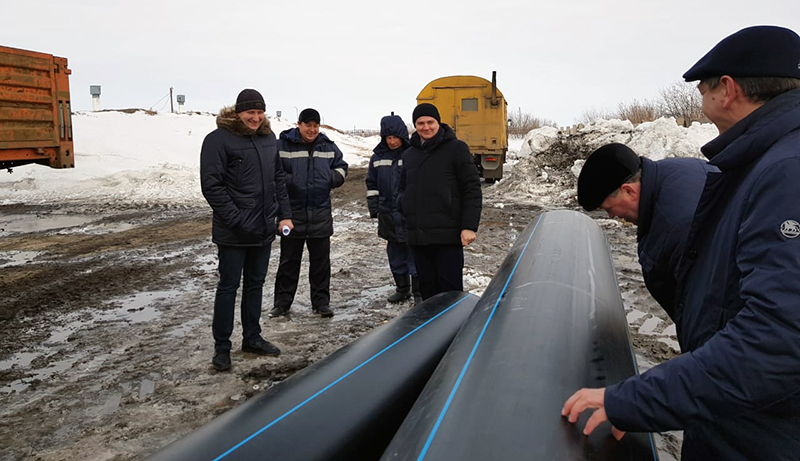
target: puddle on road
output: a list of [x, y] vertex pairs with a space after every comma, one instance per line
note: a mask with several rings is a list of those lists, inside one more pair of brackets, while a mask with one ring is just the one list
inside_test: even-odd
[[75, 215], [41, 214], [11, 214], [0, 217], [0, 228], [2, 231], [1, 235], [13, 233], [26, 233], [43, 231], [78, 226], [82, 226], [86, 224], [99, 219], [98, 215], [83, 215], [79, 214]]
[[643, 317], [648, 314], [641, 311], [637, 310], [634, 309], [627, 313], [627, 320], [628, 324], [631, 324], [635, 322]]
[[653, 316], [649, 318], [639, 327], [638, 332], [641, 334], [652, 335], [656, 333], [654, 331], [658, 325], [662, 323], [661, 319]]
[[122, 397], [122, 393], [117, 393], [109, 396], [106, 401], [102, 408], [100, 409], [99, 414], [102, 416], [111, 414], [117, 411], [121, 402]]
[[167, 335], [174, 338], [179, 338], [183, 337], [191, 331], [195, 330], [195, 327], [203, 323], [204, 320], [197, 318], [184, 323], [178, 326], [167, 332]]
[[122, 304], [118, 308], [107, 311], [100, 312], [95, 316], [94, 321], [112, 322], [115, 321], [126, 321], [130, 323], [139, 323], [152, 320], [159, 317], [160, 313], [157, 309], [157, 305], [164, 301], [178, 296], [180, 292], [175, 290], [159, 291], [139, 293], [130, 296], [110, 301], [106, 304], [113, 305]]
[[41, 252], [29, 251], [15, 251], [6, 251], [0, 258], [0, 268], [18, 266], [26, 264], [32, 261], [37, 257], [42, 254]]
[[[36, 381], [43, 381], [50, 378], [55, 374], [69, 369], [78, 360], [78, 356], [49, 363], [47, 367], [40, 369], [32, 370], [28, 370], [26, 366], [17, 368], [21, 371], [25, 371], [31, 375], [24, 378], [13, 381], [0, 389], [0, 393], [6, 394], [14, 392], [20, 392], [24, 390]], [[37, 356], [43, 356], [45, 353], [38, 353]], [[15, 354], [11, 360], [15, 357], [20, 354]]]
[[69, 234], [73, 233], [92, 234], [118, 232], [136, 227], [134, 224], [123, 222], [113, 222], [105, 223], [101, 221], [112, 214], [66, 214], [38, 213], [36, 214], [9, 214], [0, 216], [0, 237], [17, 233], [28, 233], [46, 231], [59, 230], [58, 234]]
[[23, 352], [21, 353], [13, 354], [11, 357], [5, 360], [0, 360], [0, 370], [8, 370], [15, 366], [20, 368], [24, 368], [29, 367], [33, 360], [45, 354], [41, 352]]
[[[7, 359], [0, 361], [0, 371], [13, 369], [31, 375], [11, 382], [0, 388], [0, 393], [20, 392], [26, 389], [33, 381], [50, 379], [54, 374], [70, 369], [73, 364], [85, 357], [83, 355], [73, 356], [54, 362], [41, 369], [30, 369], [32, 362], [40, 357], [56, 354], [62, 351], [70, 352], [69, 337], [81, 330], [93, 328], [95, 324], [115, 322], [140, 323], [158, 318], [161, 314], [156, 308], [165, 301], [179, 296], [182, 292], [175, 290], [144, 292], [110, 301], [108, 304], [119, 306], [105, 311], [83, 311], [70, 314], [67, 318], [67, 323], [53, 330], [48, 340], [38, 350], [16, 353]], [[185, 328], [188, 333], [192, 321], [177, 328]]]
[[139, 399], [144, 399], [149, 396], [153, 394], [155, 390], [155, 382], [151, 380], [147, 379], [143, 379], [140, 385], [139, 392]]

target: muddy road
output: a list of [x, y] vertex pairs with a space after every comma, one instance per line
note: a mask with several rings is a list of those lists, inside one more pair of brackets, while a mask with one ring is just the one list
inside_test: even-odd
[[[209, 365], [214, 350], [210, 326], [216, 280], [216, 247], [210, 242], [211, 214], [207, 206], [118, 206], [112, 203], [75, 203], [47, 206], [0, 206], [0, 460], [139, 460], [311, 363], [322, 358], [411, 307], [410, 302], [392, 306], [384, 300], [393, 289], [383, 241], [376, 236], [376, 221], [368, 218], [365, 197], [365, 169], [352, 169], [345, 185], [334, 192], [335, 235], [332, 240], [331, 306], [337, 314], [332, 320], [311, 315], [305, 262], [291, 320], [262, 318], [263, 336], [281, 348], [280, 357], [263, 357], [240, 352], [241, 332], [237, 316], [231, 372], [218, 373]], [[646, 292], [636, 261], [635, 229], [596, 215], [599, 224], [606, 230], [614, 256], [637, 357], [643, 369], [676, 354], [674, 328]], [[465, 290], [481, 294], [521, 231], [541, 209], [532, 201], [515, 202], [500, 195], [495, 186], [484, 186], [484, 207], [478, 240], [465, 251]], [[262, 304], [265, 312], [271, 307], [278, 246], [274, 244]], [[665, 460], [675, 456], [676, 434], [656, 437]]]

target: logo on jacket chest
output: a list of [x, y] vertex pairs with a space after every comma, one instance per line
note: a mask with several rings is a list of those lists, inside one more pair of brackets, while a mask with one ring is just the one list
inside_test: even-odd
[[787, 238], [793, 239], [800, 236], [800, 223], [794, 220], [787, 220], [782, 223], [780, 227], [781, 233]]

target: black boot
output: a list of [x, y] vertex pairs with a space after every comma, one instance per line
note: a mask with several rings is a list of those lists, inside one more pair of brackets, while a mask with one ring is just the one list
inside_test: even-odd
[[393, 274], [396, 285], [396, 291], [389, 296], [387, 300], [391, 303], [398, 303], [406, 300], [411, 297], [411, 293], [409, 276], [408, 274], [402, 275]]
[[413, 297], [414, 295], [414, 303], [415, 305], [419, 304], [423, 301], [420, 289], [419, 280], [418, 276], [412, 276], [411, 278]]

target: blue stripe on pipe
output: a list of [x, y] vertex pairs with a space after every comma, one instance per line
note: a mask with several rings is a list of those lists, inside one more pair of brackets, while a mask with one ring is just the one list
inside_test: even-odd
[[260, 434], [276, 424], [280, 421], [310, 402], [317, 397], [384, 353], [427, 325], [459, 304], [471, 295], [467, 295], [462, 298], [441, 312], [388, 346], [340, 377], [293, 408], [277, 418], [214, 459], [214, 461], [220, 460], [232, 453]]
[[428, 450], [455, 395], [476, 351], [491, 321], [499, 303], [503, 296], [532, 238], [535, 233], [542, 218], [543, 214], [541, 214], [533, 229], [500, 294], [476, 341], [468, 358], [464, 365], [452, 390], [418, 458], [418, 461], [422, 461], [426, 455]]

